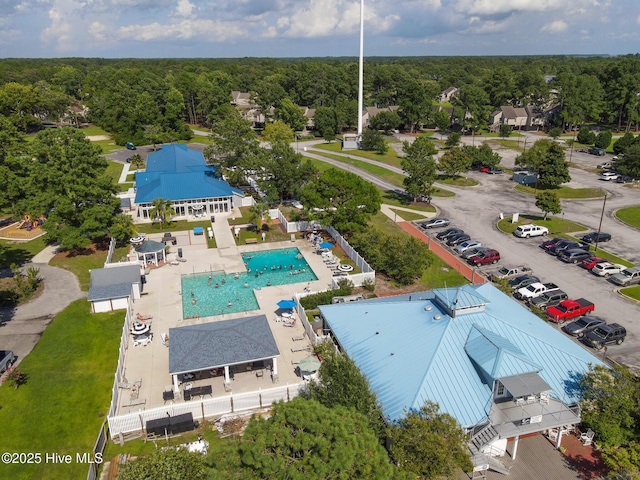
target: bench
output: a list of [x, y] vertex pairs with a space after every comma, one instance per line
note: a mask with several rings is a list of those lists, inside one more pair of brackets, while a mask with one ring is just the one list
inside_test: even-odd
[[248, 238], [245, 240], [245, 244], [256, 244], [258, 241], [258, 239], [256, 238]]
[[304, 335], [300, 336], [294, 337], [292, 337], [292, 341], [300, 341], [304, 340]]

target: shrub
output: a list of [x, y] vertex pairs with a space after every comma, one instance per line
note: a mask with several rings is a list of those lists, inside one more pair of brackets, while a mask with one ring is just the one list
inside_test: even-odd
[[6, 376], [3, 378], [2, 383], [7, 383], [15, 389], [17, 389], [21, 385], [25, 384], [27, 380], [27, 376], [16, 367], [12, 366], [7, 369]]
[[352, 294], [353, 288], [351, 285], [341, 281], [338, 289], [330, 290], [311, 295], [301, 298], [300, 303], [305, 310], [311, 310], [317, 308], [318, 305], [326, 305], [330, 304], [333, 297], [336, 296], [344, 296]]

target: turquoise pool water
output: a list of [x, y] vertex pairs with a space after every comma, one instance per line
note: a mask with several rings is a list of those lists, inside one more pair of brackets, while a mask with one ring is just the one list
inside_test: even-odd
[[260, 307], [254, 294], [254, 288], [259, 289], [264, 287], [306, 282], [317, 280], [317, 277], [297, 248], [282, 249], [256, 252], [248, 252], [243, 255], [247, 272], [228, 275], [221, 271], [191, 275], [185, 275], [181, 278], [183, 317], [193, 318], [195, 314], [201, 317], [256, 310]]

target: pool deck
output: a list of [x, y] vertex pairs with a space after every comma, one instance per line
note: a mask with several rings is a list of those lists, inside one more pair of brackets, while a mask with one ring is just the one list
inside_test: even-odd
[[[152, 323], [153, 341], [146, 346], [133, 346], [133, 338], [128, 338], [124, 375], [131, 382], [141, 378], [138, 399], [146, 402], [129, 408], [122, 405], [130, 401], [130, 391], [121, 389], [117, 415], [165, 405], [162, 394], [166, 386], [172, 385], [172, 378], [168, 371], [169, 361], [169, 349], [161, 342], [161, 333], [168, 333], [170, 328], [199, 324], [261, 314], [266, 315], [280, 353], [277, 361], [279, 378], [274, 385], [268, 373], [261, 377], [250, 371], [235, 374], [231, 387], [233, 393], [253, 391], [279, 385], [294, 384], [302, 381], [295, 371], [297, 362], [309, 355], [310, 351], [291, 351], [310, 344], [299, 320], [294, 327], [286, 327], [277, 319], [278, 301], [291, 298], [295, 292], [302, 292], [308, 283], [311, 291], [324, 290], [331, 285], [332, 274], [309, 242], [302, 240], [266, 243], [219, 249], [208, 249], [205, 242], [200, 241], [202, 236], [194, 236], [192, 232], [181, 232], [174, 234], [178, 240], [177, 246], [182, 248], [186, 262], [173, 266], [169, 264], [150, 271], [141, 298], [135, 301], [134, 314], [153, 315]], [[318, 278], [316, 281], [277, 286], [265, 287], [255, 292], [260, 310], [182, 320], [181, 275], [224, 270], [227, 274], [245, 270], [241, 253], [294, 247], [298, 248]], [[194, 386], [213, 385], [213, 397], [225, 395], [223, 377], [193, 379]], [[177, 254], [177, 247], [172, 247], [168, 259], [173, 260]], [[293, 340], [304, 335], [304, 340]], [[174, 400], [177, 404], [185, 400]]]

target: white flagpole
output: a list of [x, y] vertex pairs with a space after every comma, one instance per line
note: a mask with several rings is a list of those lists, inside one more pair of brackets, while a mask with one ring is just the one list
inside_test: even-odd
[[357, 132], [358, 136], [357, 140], [359, 144], [362, 135], [363, 125], [362, 126], [363, 104], [363, 47], [364, 25], [364, 0], [361, 0], [360, 11], [360, 37], [359, 60], [359, 74], [358, 87], [359, 91], [358, 94], [358, 130]]

